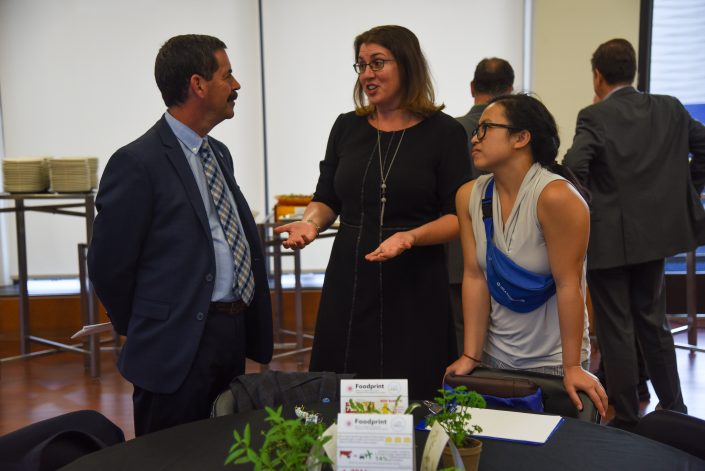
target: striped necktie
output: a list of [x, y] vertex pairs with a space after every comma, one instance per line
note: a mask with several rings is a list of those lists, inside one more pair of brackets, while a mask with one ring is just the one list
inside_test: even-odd
[[233, 254], [234, 270], [234, 278], [233, 289], [248, 306], [251, 302], [254, 294], [254, 278], [252, 273], [249, 246], [235, 211], [227, 194], [225, 181], [219, 170], [215, 158], [207, 140], [205, 138], [198, 154], [201, 160], [208, 185], [223, 231]]

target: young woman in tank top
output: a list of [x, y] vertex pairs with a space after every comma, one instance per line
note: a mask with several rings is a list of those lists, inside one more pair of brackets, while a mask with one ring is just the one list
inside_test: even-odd
[[477, 168], [490, 173], [464, 185], [457, 191], [456, 202], [464, 260], [463, 299], [465, 352], [449, 366], [446, 373], [467, 374], [480, 364], [490, 367], [534, 371], [563, 376], [565, 388], [578, 409], [583, 407], [576, 391], [584, 390], [604, 417], [607, 407], [607, 395], [595, 376], [587, 371], [590, 351], [585, 298], [585, 257], [589, 235], [589, 209], [571, 172], [555, 162], [558, 151], [559, 139], [554, 118], [542, 103], [532, 96], [519, 94], [496, 97], [483, 113], [472, 139], [472, 160]]

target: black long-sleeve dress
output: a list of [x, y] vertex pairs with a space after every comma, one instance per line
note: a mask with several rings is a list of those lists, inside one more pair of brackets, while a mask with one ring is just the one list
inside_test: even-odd
[[[331, 131], [314, 199], [327, 205], [340, 215], [341, 226], [335, 239], [326, 273], [317, 321], [310, 370], [355, 373], [358, 378], [408, 378], [410, 396], [414, 398], [433, 398], [441, 384], [444, 370], [457, 356], [449, 303], [448, 282], [443, 245], [417, 246], [386, 262], [367, 262], [364, 257], [395, 232], [411, 229], [432, 221], [445, 214], [455, 214], [455, 195], [457, 188], [471, 178], [466, 132], [456, 120], [439, 111], [404, 131], [379, 133], [366, 119], [351, 112], [339, 116]], [[380, 163], [386, 179], [386, 195], [381, 192]], [[379, 225], [385, 196], [383, 226]]]

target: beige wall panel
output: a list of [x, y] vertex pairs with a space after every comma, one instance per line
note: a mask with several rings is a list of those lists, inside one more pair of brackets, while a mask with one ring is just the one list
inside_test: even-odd
[[621, 37], [630, 41], [638, 51], [640, 0], [595, 0], [587, 2], [578, 0], [533, 0], [532, 77], [532, 88], [556, 118], [561, 140], [560, 161], [572, 142], [579, 110], [592, 103], [593, 94], [590, 58], [598, 45], [612, 38]]

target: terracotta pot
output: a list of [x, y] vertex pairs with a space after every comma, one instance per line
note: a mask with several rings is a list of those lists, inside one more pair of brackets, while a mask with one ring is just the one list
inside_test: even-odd
[[[469, 438], [466, 443], [466, 446], [458, 448], [460, 454], [466, 471], [478, 471], [480, 456], [482, 449], [482, 442], [476, 439]], [[449, 448], [447, 446], [443, 451], [441, 462], [442, 462], [443, 467], [454, 467], [453, 457]]]

